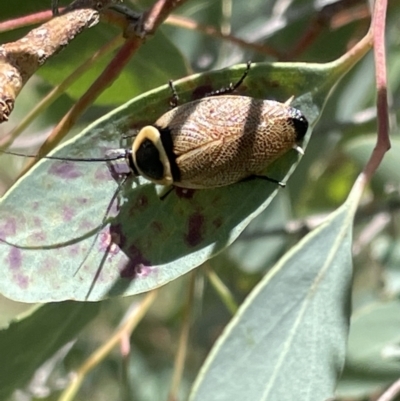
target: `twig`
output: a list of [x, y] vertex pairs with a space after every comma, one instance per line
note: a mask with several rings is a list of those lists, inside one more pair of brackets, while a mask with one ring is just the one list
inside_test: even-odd
[[[114, 82], [133, 55], [139, 48], [142, 43], [144, 38], [148, 33], [152, 33], [177, 6], [183, 4], [186, 0], [157, 0], [153, 6], [146, 12], [142, 16], [140, 20], [136, 25], [135, 29], [131, 36], [122, 47], [114, 58], [102, 73], [79, 100], [75, 103], [53, 130], [46, 142], [42, 146], [38, 153], [39, 158], [44, 156], [62, 140], [79, 117], [93, 102], [104, 90]], [[26, 167], [25, 171], [31, 167], [38, 159], [33, 159]]]
[[24, 27], [36, 24], [42, 23], [52, 18], [52, 14], [50, 10], [46, 10], [21, 17], [17, 18], [13, 18], [13, 19], [0, 22], [0, 33], [7, 32]]
[[141, 37], [154, 33], [157, 28], [168, 16], [172, 11], [186, 2], [188, 0], [157, 0], [144, 14], [141, 23], [139, 27]]
[[140, 304], [135, 305], [135, 307], [131, 309], [123, 324], [119, 327], [109, 340], [95, 351], [83, 364], [79, 369], [70, 384], [60, 396], [59, 401], [68, 401], [72, 400], [79, 389], [84, 379], [90, 371], [109, 355], [113, 348], [121, 342], [127, 335], [130, 336], [132, 332], [137, 326], [153, 303], [158, 292], [154, 290], [147, 294]]
[[41, 112], [47, 108], [62, 94], [80, 77], [102, 57], [106, 54], [108, 54], [124, 42], [120, 34], [106, 44], [87, 59], [59, 84], [54, 87], [33, 109], [29, 111], [19, 123], [6, 135], [0, 139], [0, 148], [7, 149], [14, 141], [32, 122]]
[[[341, 1], [331, 2], [323, 6], [309, 24], [307, 29], [295, 43], [291, 50], [288, 51], [285, 57], [287, 59], [294, 59], [298, 57], [315, 41], [323, 30], [327, 28], [340, 13], [342, 16], [344, 11], [348, 15], [349, 11], [354, 7], [362, 6], [364, 10], [368, 7], [363, 0], [339, 0]], [[365, 18], [365, 13], [363, 14], [354, 16], [346, 23], [353, 21], [355, 17], [361, 18]]]
[[8, 120], [8, 118], [14, 107], [14, 103], [16, 98], [23, 86], [36, 70], [42, 65], [52, 56], [58, 52], [63, 48], [80, 33], [85, 29], [97, 24], [99, 20], [99, 10], [104, 8], [118, 0], [77, 0], [66, 8], [63, 14], [56, 18], [50, 20], [39, 27], [31, 31], [24, 37], [17, 41], [5, 44], [0, 47], [0, 123]]
[[395, 397], [400, 394], [400, 379], [399, 379], [393, 383], [380, 397], [377, 401], [394, 401]]
[[197, 22], [191, 19], [182, 16], [174, 15], [170, 15], [165, 22], [174, 26], [180, 27], [185, 29], [196, 30], [205, 34], [211, 36], [222, 39], [237, 45], [243, 48], [249, 49], [259, 53], [274, 57], [279, 59], [282, 57], [282, 53], [272, 47], [265, 44], [252, 43], [236, 37], [230, 34], [225, 34], [220, 31], [214, 27], [209, 25], [204, 25]]
[[189, 334], [190, 330], [193, 305], [195, 282], [196, 275], [195, 272], [191, 272], [190, 277], [190, 281], [187, 296], [183, 313], [182, 324], [179, 340], [179, 344], [174, 363], [174, 371], [171, 383], [171, 386], [168, 398], [169, 401], [174, 401], [178, 399], [177, 394], [179, 393], [179, 389], [183, 374], [188, 347]]
[[386, 152], [390, 149], [389, 124], [387, 94], [387, 83], [385, 45], [385, 22], [387, 6], [387, 0], [377, 0], [375, 4], [371, 26], [373, 35], [376, 77], [377, 95], [377, 108], [378, 132], [377, 143], [368, 162], [363, 171], [366, 182], [368, 182], [380, 164]]

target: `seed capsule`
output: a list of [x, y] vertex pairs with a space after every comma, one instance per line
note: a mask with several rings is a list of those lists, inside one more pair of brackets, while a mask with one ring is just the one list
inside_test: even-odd
[[267, 100], [261, 100], [244, 96], [224, 95], [205, 98], [187, 103], [168, 111], [157, 120], [154, 125], [144, 127], [134, 140], [131, 152], [128, 156], [129, 166], [135, 175], [141, 175], [157, 184], [199, 189], [226, 186], [253, 177], [260, 177], [271, 163], [289, 150], [294, 148], [301, 152], [299, 145], [307, 132], [308, 122], [301, 112], [285, 103]]

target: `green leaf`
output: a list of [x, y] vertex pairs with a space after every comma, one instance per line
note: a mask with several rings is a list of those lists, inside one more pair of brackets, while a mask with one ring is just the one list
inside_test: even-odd
[[62, 303], [51, 303], [38, 308], [29, 315], [25, 316], [10, 324], [8, 328], [0, 330], [0, 399], [4, 400], [11, 395], [14, 390], [24, 386], [38, 368], [42, 364], [64, 345], [69, 341], [73, 340], [86, 324], [98, 314], [100, 303], [88, 303], [64, 302]]
[[[3, 272], [0, 291], [11, 299], [33, 302], [72, 299], [93, 301], [116, 295], [130, 295], [146, 291], [164, 284], [186, 273], [228, 246], [241, 232], [253, 218], [266, 208], [278, 190], [277, 185], [259, 180], [244, 182], [215, 190], [177, 191], [170, 194], [165, 201], [160, 201], [155, 186], [143, 179], [127, 179], [115, 200], [118, 183], [112, 178], [106, 163], [83, 163], [42, 160], [3, 197], [0, 203], [0, 260]], [[331, 88], [350, 66], [343, 64], [262, 63], [253, 65], [240, 92], [258, 98], [267, 98], [284, 101], [294, 95], [293, 106], [301, 109], [312, 126], [316, 122]], [[120, 137], [130, 131], [153, 122], [166, 111], [172, 93], [166, 85], [130, 101], [90, 126], [77, 137], [58, 148], [53, 154], [64, 157], [104, 157], [106, 150], [120, 147]], [[177, 82], [176, 87], [182, 103], [238, 80], [243, 73], [245, 66], [239, 65], [226, 70], [188, 77]], [[299, 157], [294, 149], [269, 167], [268, 176], [282, 180], [289, 177]], [[107, 214], [107, 225], [103, 224]]]
[[[288, 247], [288, 239], [282, 228], [290, 218], [291, 213], [289, 200], [287, 191], [279, 191], [277, 195], [273, 199], [268, 208], [263, 211], [260, 215], [249, 224], [238, 240], [233, 243], [229, 249], [229, 257], [235, 261], [240, 269], [248, 273], [265, 272], [266, 267], [272, 266], [279, 256], [283, 254], [284, 249]], [[276, 229], [277, 233], [272, 234]], [[266, 230], [269, 232], [267, 236]]]
[[214, 399], [221, 401], [236, 399], [279, 401], [321, 401], [333, 396], [337, 380], [344, 364], [350, 313], [350, 299], [352, 279], [352, 224], [358, 198], [353, 196], [320, 226], [309, 234], [281, 259], [250, 294], [215, 345], [201, 371], [192, 390], [190, 401]]
[[400, 304], [398, 300], [388, 302], [381, 302], [368, 305], [355, 313], [351, 325], [346, 363], [343, 375], [339, 383], [338, 394], [344, 398], [361, 398], [383, 390], [386, 386], [400, 377], [399, 347], [400, 341]]
[[[140, 48], [121, 73], [117, 80], [96, 99], [96, 104], [120, 104], [137, 95], [167, 82], [171, 79], [187, 74], [187, 69], [181, 54], [162, 32], [157, 32], [156, 36]], [[83, 61], [92, 56], [94, 52], [113, 38], [117, 33], [110, 27], [102, 24], [84, 32], [72, 41], [70, 46], [66, 47], [62, 52], [38, 70], [38, 74], [53, 85], [57, 85], [79, 66]], [[92, 83], [104, 70], [117, 51], [97, 61], [93, 67], [82, 75], [67, 91], [68, 95], [75, 99], [81, 97]]]
[[[383, 184], [392, 183], [396, 186], [400, 181], [400, 172], [398, 166], [398, 155], [400, 151], [400, 140], [394, 136], [391, 140], [391, 149], [385, 156], [375, 174], [373, 180]], [[358, 166], [361, 168], [366, 164], [376, 144], [376, 135], [364, 135], [363, 137], [359, 137], [345, 143], [345, 152], [354, 159]]]
[[[130, 60], [114, 84], [109, 87], [96, 100], [96, 104], [109, 105], [115, 105], [124, 102], [141, 93], [163, 84], [169, 80], [187, 74], [188, 70], [183, 55], [162, 31], [157, 31], [153, 38], [148, 38], [145, 44], [135, 53], [135, 57]], [[120, 33], [120, 29], [108, 24], [100, 23], [95, 26], [85, 30], [71, 41], [60, 53], [50, 59], [36, 73], [52, 85], [58, 85], [84, 61], [89, 58], [104, 45]], [[100, 59], [71, 86], [65, 91], [71, 98], [76, 99], [82, 96], [88, 88], [103, 71], [117, 51], [115, 51]], [[14, 18], [33, 13], [50, 9], [51, 1], [47, 0], [36, 0], [35, 2], [23, 1], [16, 7], [15, 3], [6, 3], [2, 9], [2, 20]], [[18, 40], [33, 27], [25, 27], [16, 31], [6, 32], [1, 32], [1, 43]], [[68, 2], [64, 2], [60, 7], [66, 6]]]

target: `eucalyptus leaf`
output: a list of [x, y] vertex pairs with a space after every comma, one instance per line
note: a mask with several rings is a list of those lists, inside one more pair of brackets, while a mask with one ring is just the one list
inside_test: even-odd
[[357, 196], [350, 196], [345, 204], [329, 216], [323, 224], [310, 233], [280, 260], [277, 264], [253, 290], [218, 340], [199, 374], [190, 397], [191, 401], [211, 399], [221, 401], [227, 400], [310, 401], [326, 400], [334, 395], [336, 383], [344, 364], [349, 323], [352, 276], [352, 258], [351, 254], [353, 217], [358, 200]]
[[387, 385], [399, 378], [400, 372], [399, 347], [400, 341], [400, 303], [397, 299], [392, 301], [371, 303], [354, 313], [349, 336], [348, 351], [344, 373], [339, 383], [338, 394], [344, 398], [357, 398], [366, 397], [370, 394], [382, 391]]
[[[111, 296], [137, 294], [162, 285], [188, 272], [228, 246], [241, 232], [253, 218], [266, 208], [279, 189], [276, 185], [262, 180], [254, 180], [212, 190], [174, 191], [164, 201], [160, 200], [155, 186], [146, 180], [128, 177], [123, 184], [114, 179], [106, 163], [83, 163], [43, 159], [16, 183], [0, 201], [0, 259], [3, 272], [0, 291], [11, 299], [32, 302], [41, 302], [70, 299], [95, 301]], [[294, 95], [293, 105], [303, 112], [311, 126], [315, 124], [332, 87], [351, 65], [291, 63], [262, 63], [253, 65], [239, 92], [256, 98], [268, 98], [284, 102]], [[105, 151], [120, 147], [121, 137], [153, 122], [167, 110], [171, 96], [170, 89], [165, 85], [130, 101], [94, 123], [73, 139], [60, 146], [51, 154], [67, 158], [88, 157], [104, 157]], [[182, 103], [195, 99], [238, 80], [244, 72], [245, 65], [239, 65], [225, 70], [191, 76], [176, 82], [176, 89]], [[293, 149], [271, 165], [267, 172], [268, 176], [281, 180], [287, 180], [299, 157]]]
[[15, 389], [23, 387], [41, 365], [65, 344], [74, 339], [84, 326], [98, 314], [100, 303], [78, 303], [69, 301], [57, 304], [52, 303], [39, 307], [29, 313], [17, 319], [6, 328], [0, 329], [0, 399], [5, 400], [10, 396]]
[[[400, 180], [400, 173], [398, 167], [398, 156], [400, 149], [400, 140], [394, 136], [391, 140], [391, 151], [386, 154], [385, 157], [377, 170], [373, 180], [383, 183], [393, 183], [395, 186]], [[376, 145], [376, 139], [375, 135], [365, 135], [349, 141], [345, 143], [345, 152], [356, 162], [357, 166], [361, 167], [365, 165], [372, 151]]]

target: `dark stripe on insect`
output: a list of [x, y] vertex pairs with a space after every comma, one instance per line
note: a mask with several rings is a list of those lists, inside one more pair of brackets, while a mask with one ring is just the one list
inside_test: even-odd
[[159, 130], [162, 143], [164, 149], [168, 158], [170, 165], [171, 172], [172, 176], [174, 182], [179, 182], [181, 177], [181, 173], [176, 161], [177, 157], [173, 150], [173, 142], [171, 132], [169, 128], [161, 128], [154, 125], [155, 128]]

